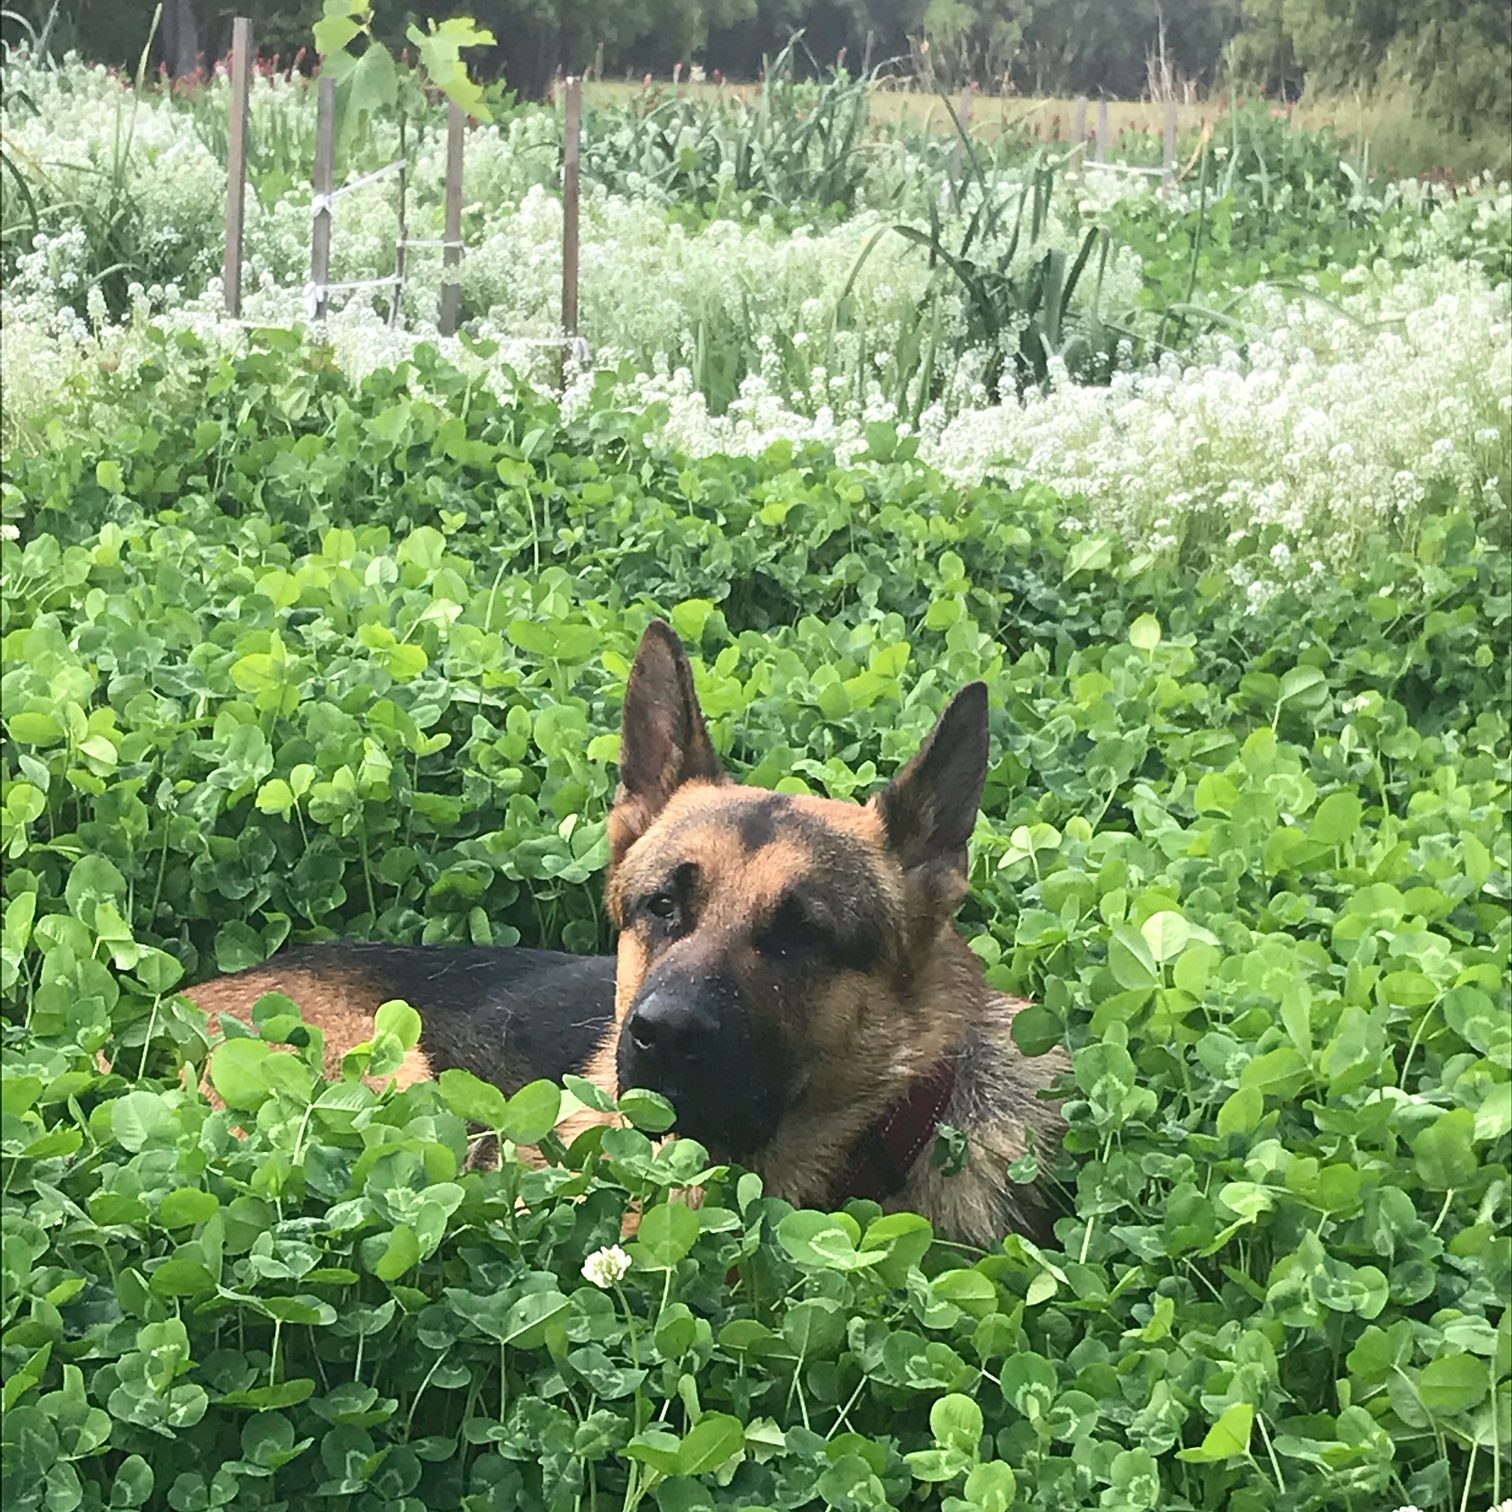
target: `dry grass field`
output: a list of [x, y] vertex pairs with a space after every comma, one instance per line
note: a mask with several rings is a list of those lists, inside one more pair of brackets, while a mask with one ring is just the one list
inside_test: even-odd
[[[1305, 129], [1332, 128], [1347, 156], [1388, 173], [1406, 176], [1439, 172], [1463, 179], [1485, 171], [1503, 177], [1512, 167], [1512, 143], [1502, 123], [1492, 122], [1470, 139], [1450, 134], [1425, 119], [1413, 100], [1397, 91], [1370, 95], [1320, 97], [1277, 108]], [[972, 93], [967, 117], [972, 133], [987, 136], [1006, 130], [1025, 133], [1043, 142], [1072, 142], [1079, 103], [1073, 98]], [[590, 81], [585, 91], [589, 103], [661, 102], [671, 98], [757, 100], [759, 84], [653, 80], [647, 82]], [[877, 86], [872, 93], [872, 117], [881, 125], [902, 125], [949, 133], [953, 128], [941, 95], [891, 81]], [[1161, 100], [1109, 100], [1110, 155], [1135, 151], [1136, 139], [1159, 140], [1165, 128], [1166, 106]], [[1235, 103], [1230, 95], [1216, 94], [1177, 104], [1178, 137], [1189, 144], [1204, 128], [1217, 127]], [[1085, 130], [1090, 137], [1096, 126], [1098, 101], [1085, 102]], [[951, 100], [960, 111], [965, 97], [955, 92]]]

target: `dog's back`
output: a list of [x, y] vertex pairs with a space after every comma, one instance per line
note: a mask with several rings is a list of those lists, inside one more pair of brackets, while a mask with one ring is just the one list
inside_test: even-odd
[[457, 1067], [511, 1092], [540, 1077], [558, 1082], [564, 1074], [579, 1072], [608, 1032], [613, 1016], [615, 959], [519, 947], [406, 946], [361, 942], [331, 942], [294, 947], [260, 966], [214, 979], [184, 991], [210, 1018], [212, 1035], [218, 1037], [222, 1013], [249, 1022], [255, 1002], [268, 992], [287, 995], [326, 1036], [326, 1074], [339, 1077], [342, 1056], [372, 1035], [374, 1014], [385, 1001], [400, 999], [422, 1015], [422, 1039], [398, 1076], [402, 1086]]

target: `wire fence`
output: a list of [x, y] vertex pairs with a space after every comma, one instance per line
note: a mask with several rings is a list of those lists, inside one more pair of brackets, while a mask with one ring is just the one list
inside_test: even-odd
[[[336, 104], [334, 79], [324, 74], [317, 85], [317, 124], [311, 212], [311, 271], [302, 291], [305, 318], [317, 326], [327, 318], [333, 294], [380, 289], [391, 289], [390, 323], [397, 322], [410, 267], [410, 251], [440, 251], [444, 263], [436, 325], [443, 336], [456, 335], [461, 315], [460, 265], [467, 248], [462, 233], [463, 162], [467, 119], [456, 103], [449, 103], [444, 233], [440, 238], [407, 236], [407, 173], [410, 166], [401, 134], [401, 157], [339, 187], [334, 184]], [[236, 17], [233, 26], [224, 298], [227, 323], [245, 326], [265, 324], [241, 319], [247, 140], [250, 129], [250, 85], [253, 56], [252, 26], [246, 17]], [[563, 166], [563, 285], [559, 335], [503, 339], [513, 346], [552, 348], [560, 353], [564, 373], [568, 362], [585, 366], [591, 359], [591, 348], [579, 330], [579, 272], [578, 239], [580, 192], [581, 79], [566, 79]], [[394, 246], [394, 272], [377, 277], [337, 280], [330, 276], [339, 202], [348, 196], [367, 190], [396, 174], [399, 180], [398, 231]]]

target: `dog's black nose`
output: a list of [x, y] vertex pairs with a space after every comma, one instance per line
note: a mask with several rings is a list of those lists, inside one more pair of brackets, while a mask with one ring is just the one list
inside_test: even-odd
[[626, 1028], [635, 1051], [652, 1062], [669, 1066], [687, 1063], [697, 1058], [703, 1048], [710, 1044], [718, 1028], [715, 1018], [678, 994], [653, 990], [636, 1006], [627, 1022]]

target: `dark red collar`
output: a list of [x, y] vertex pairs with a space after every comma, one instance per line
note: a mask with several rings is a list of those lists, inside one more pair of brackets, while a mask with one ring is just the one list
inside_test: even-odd
[[880, 1202], [901, 1190], [913, 1166], [935, 1134], [956, 1085], [956, 1069], [954, 1060], [946, 1059], [931, 1072], [915, 1080], [906, 1091], [860, 1138], [844, 1171], [833, 1189], [832, 1201], [836, 1207], [855, 1197]]

